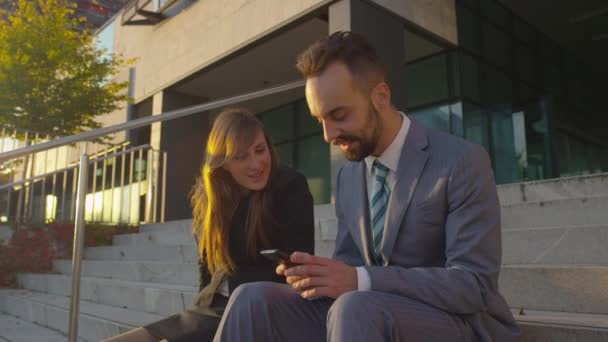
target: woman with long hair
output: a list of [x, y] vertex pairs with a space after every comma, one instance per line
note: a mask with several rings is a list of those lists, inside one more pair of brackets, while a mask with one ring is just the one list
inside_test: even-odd
[[200, 293], [193, 308], [141, 328], [135, 329], [106, 341], [195, 341], [200, 342], [212, 340], [229, 297], [235, 288], [244, 283], [260, 281], [286, 282], [275, 273], [276, 264], [260, 255], [259, 251], [265, 249], [279, 249], [289, 253], [295, 251], [314, 252], [314, 219], [312, 198], [305, 177], [295, 170], [279, 165], [275, 151], [261, 122], [249, 110], [237, 108], [224, 110], [216, 119], [208, 138], [205, 157], [201, 172], [191, 193], [191, 201], [193, 209], [193, 233], [198, 243], [200, 272]]

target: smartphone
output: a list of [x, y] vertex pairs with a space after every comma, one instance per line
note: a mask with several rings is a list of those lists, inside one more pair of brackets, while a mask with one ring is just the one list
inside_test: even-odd
[[280, 264], [280, 263], [285, 264], [288, 268], [291, 267], [299, 265], [294, 263], [290, 261], [290, 255], [287, 253], [277, 249], [267, 249], [269, 250], [264, 250], [260, 251], [260, 254], [270, 260]]

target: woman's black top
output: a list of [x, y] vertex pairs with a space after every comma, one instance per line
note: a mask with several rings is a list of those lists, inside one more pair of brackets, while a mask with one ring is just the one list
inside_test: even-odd
[[[270, 180], [269, 189], [272, 193], [271, 215], [274, 219], [274, 223], [268, 228], [270, 244], [267, 248], [279, 249], [288, 253], [299, 251], [314, 253], [314, 223], [313, 200], [307, 184], [306, 178], [295, 170], [287, 167], [279, 167]], [[247, 232], [246, 220], [250, 202], [252, 198], [251, 194], [242, 199], [235, 213], [230, 226], [229, 243], [229, 249], [236, 267], [235, 272], [227, 277], [228, 285], [230, 293], [241, 284], [249, 282], [266, 281], [285, 282], [284, 278], [275, 274], [276, 264], [260, 255], [258, 250], [254, 258], [246, 254]], [[200, 269], [200, 289], [204, 288], [210, 281], [210, 274], [203, 259], [202, 259], [199, 263]]]

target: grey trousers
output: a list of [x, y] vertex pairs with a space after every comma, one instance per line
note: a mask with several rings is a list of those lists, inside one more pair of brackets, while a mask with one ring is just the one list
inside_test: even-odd
[[475, 341], [474, 334], [469, 326], [458, 316], [449, 314], [417, 301], [391, 294], [369, 291], [357, 291], [346, 293], [335, 300], [323, 299], [310, 301], [301, 298], [289, 285], [272, 283], [250, 283], [239, 286], [231, 296], [226, 310], [214, 339], [215, 342], [278, 341], [300, 341], [304, 342], [317, 341], [389, 341], [393, 342], [414, 341]]

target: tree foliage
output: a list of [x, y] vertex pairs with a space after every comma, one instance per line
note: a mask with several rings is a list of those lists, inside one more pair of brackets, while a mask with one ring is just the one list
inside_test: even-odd
[[126, 92], [127, 82], [116, 82], [111, 79], [128, 63], [119, 56], [109, 55], [104, 51], [96, 48], [93, 34], [86, 30], [79, 30], [85, 18], [76, 18], [74, 14], [74, 5], [66, 0], [17, 0], [11, 8], [0, 9], [0, 125], [7, 127], [28, 130], [62, 136], [68, 135], [100, 127], [95, 117], [119, 109], [128, 99]]

